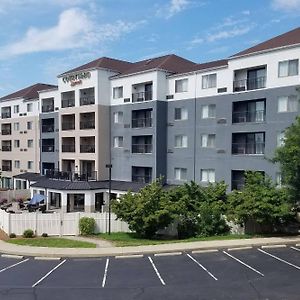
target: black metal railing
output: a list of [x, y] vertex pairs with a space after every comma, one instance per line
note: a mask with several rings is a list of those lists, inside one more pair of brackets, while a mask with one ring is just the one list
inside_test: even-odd
[[95, 121], [93, 120], [91, 121], [81, 121], [80, 124], [80, 129], [95, 129]]
[[267, 87], [266, 86], [266, 76], [260, 76], [262, 77], [251, 78], [247, 79], [237, 80], [233, 82], [233, 91], [236, 92], [249, 90], [253, 90], [263, 88]]
[[42, 152], [54, 152], [55, 150], [55, 146], [53, 145], [43, 145], [42, 148]]
[[3, 119], [7, 118], [11, 118], [11, 113], [9, 112], [2, 112], [1, 115], [2, 120]]
[[62, 122], [62, 130], [74, 130], [75, 128], [75, 123], [74, 121], [68, 122], [64, 121], [66, 122]]
[[132, 119], [132, 128], [139, 128], [152, 127], [152, 118], [136, 118]]
[[150, 183], [152, 181], [152, 177], [147, 175], [132, 175], [132, 180], [133, 182], [146, 183]]
[[233, 143], [232, 146], [232, 154], [247, 154], [245, 155], [252, 154], [264, 154], [265, 150], [265, 143], [263, 142], [258, 142], [256, 143]]
[[87, 105], [95, 104], [95, 97], [93, 96], [89, 96], [91, 97], [81, 97], [80, 100], [80, 106]]
[[42, 108], [42, 112], [53, 112], [54, 110], [54, 105], [43, 105]]
[[140, 102], [152, 100], [152, 91], [145, 91], [147, 92], [143, 92], [133, 93], [132, 96], [132, 102]]
[[86, 145], [80, 145], [80, 153], [95, 153], [95, 145], [93, 144], [90, 144]]
[[237, 111], [233, 112], [232, 117], [232, 122], [235, 123], [255, 122], [264, 122], [265, 120], [265, 110], [258, 110], [254, 111]]
[[54, 132], [54, 124], [50, 124], [52, 125], [42, 125], [42, 132], [45, 132], [43, 133], [48, 132]]
[[75, 105], [75, 99], [73, 98], [71, 99], [63, 99], [62, 102], [62, 108], [70, 107], [74, 107]]
[[11, 135], [11, 129], [2, 129], [1, 134], [4, 135]]
[[93, 181], [97, 180], [97, 171], [85, 172], [79, 173], [81, 172], [65, 171], [60, 171], [56, 169], [46, 169], [45, 172], [45, 176], [48, 178], [61, 180], [80, 181]]
[[62, 152], [75, 152], [75, 144], [62, 144]]
[[11, 145], [2, 145], [2, 151], [8, 152], [9, 150], [10, 152], [12, 148]]
[[152, 153], [152, 144], [132, 144], [132, 153], [144, 154], [151, 153]]

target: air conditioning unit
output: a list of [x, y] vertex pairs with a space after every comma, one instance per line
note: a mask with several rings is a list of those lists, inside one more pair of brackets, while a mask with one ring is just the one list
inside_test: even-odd
[[172, 149], [168, 149], [167, 152], [168, 153], [173, 153], [173, 150]]
[[167, 101], [169, 99], [173, 99], [174, 97], [174, 95], [167, 95], [166, 97]]
[[130, 98], [124, 98], [124, 103], [126, 103], [130, 102]]
[[174, 123], [167, 123], [167, 126], [174, 126]]
[[227, 152], [223, 149], [217, 149], [217, 151], [215, 152], [220, 153], [225, 153]]
[[226, 124], [227, 123], [227, 119], [225, 118], [219, 118], [217, 121], [218, 124]]

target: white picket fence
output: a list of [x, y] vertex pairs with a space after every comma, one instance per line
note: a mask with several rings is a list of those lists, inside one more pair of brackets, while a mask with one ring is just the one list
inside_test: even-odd
[[[41, 235], [46, 232], [49, 236], [79, 235], [79, 221], [81, 217], [91, 217], [95, 219], [96, 225], [95, 233], [103, 233], [108, 232], [109, 221], [109, 217], [108, 213], [86, 213], [82, 212], [68, 213], [55, 213], [43, 214], [38, 212], [36, 213], [31, 213], [13, 214], [0, 210], [0, 228], [8, 234], [13, 233], [17, 235], [22, 235], [25, 229], [32, 229], [36, 235]], [[130, 232], [127, 223], [117, 220], [115, 215], [111, 213], [111, 232]]]

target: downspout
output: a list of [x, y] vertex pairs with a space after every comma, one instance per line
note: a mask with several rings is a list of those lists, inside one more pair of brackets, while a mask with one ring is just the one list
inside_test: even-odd
[[194, 141], [193, 158], [193, 162], [194, 166], [193, 167], [194, 169], [193, 180], [196, 181], [196, 119], [197, 115], [196, 108], [196, 93], [197, 77], [197, 73], [195, 73], [195, 78], [194, 95]]

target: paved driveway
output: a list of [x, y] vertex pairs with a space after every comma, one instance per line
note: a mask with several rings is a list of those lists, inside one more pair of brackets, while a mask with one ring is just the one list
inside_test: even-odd
[[254, 248], [246, 250], [219, 250], [215, 252], [197, 253], [188, 252], [175, 255], [146, 255], [142, 257], [128, 258], [106, 257], [96, 259], [63, 259], [59, 261], [50, 261], [27, 258], [20, 260], [1, 257], [0, 262], [0, 300], [13, 299], [31, 300], [36, 299], [46, 300], [61, 299], [83, 299], [87, 300], [92, 299], [173, 299], [186, 299], [190, 300], [197, 299], [300, 299], [300, 248], [293, 246], [284, 248]]

